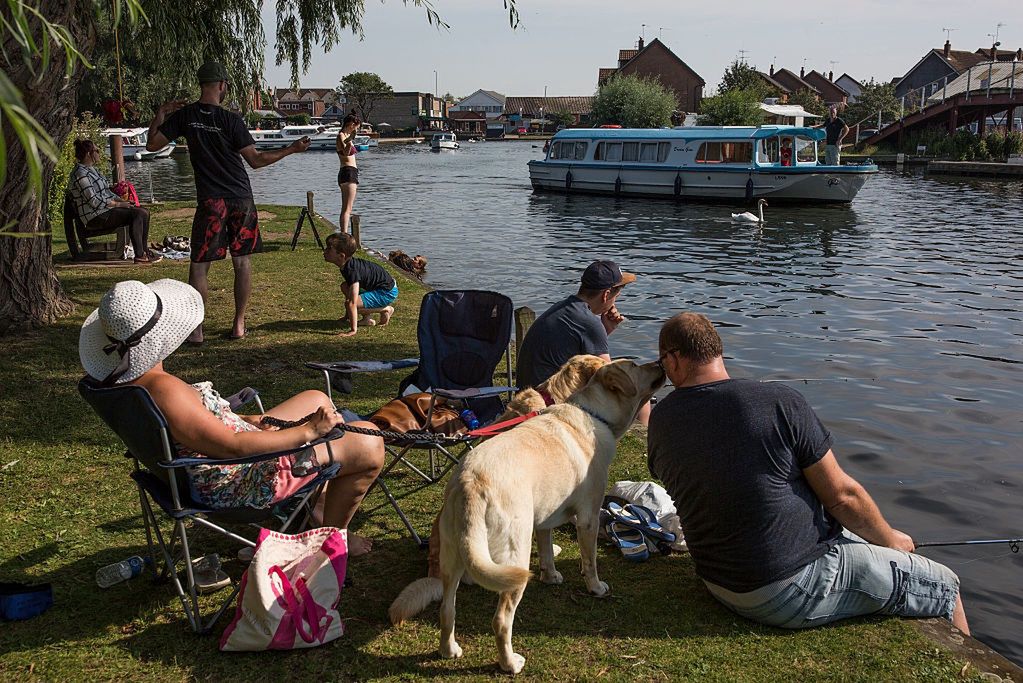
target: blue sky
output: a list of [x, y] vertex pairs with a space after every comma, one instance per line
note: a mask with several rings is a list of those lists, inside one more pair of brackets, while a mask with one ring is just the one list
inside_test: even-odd
[[[806, 59], [806, 70], [846, 72], [859, 79], [886, 79], [905, 73], [930, 48], [944, 45], [944, 27], [957, 29], [950, 35], [954, 50], [989, 47], [998, 22], [1004, 22], [999, 34], [1003, 49], [1023, 47], [1023, 15], [1017, 0], [990, 0], [974, 7], [961, 1], [935, 0], [866, 1], [794, 4], [751, 0], [694, 3], [675, 0], [518, 0], [522, 25], [511, 31], [501, 0], [434, 0], [435, 8], [452, 28], [440, 31], [428, 25], [423, 11], [395, 0], [365, 0], [364, 41], [348, 34], [330, 53], [314, 50], [312, 64], [300, 83], [306, 87], [335, 87], [341, 76], [354, 71], [376, 72], [396, 90], [434, 91], [435, 77], [439, 92], [463, 96], [483, 87], [511, 96], [550, 95], [588, 95], [594, 92], [598, 68], [616, 66], [617, 50], [632, 47], [643, 31], [648, 41], [658, 36], [714, 88], [726, 66], [745, 49], [748, 61], [766, 71], [771, 62], [797, 71]], [[268, 39], [266, 81], [273, 86], [288, 86], [289, 70], [274, 65], [275, 3], [266, 2], [262, 13]]]

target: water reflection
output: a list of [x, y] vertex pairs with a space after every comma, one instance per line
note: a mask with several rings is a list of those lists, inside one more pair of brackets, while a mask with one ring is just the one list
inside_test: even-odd
[[[651, 359], [661, 321], [676, 312], [690, 308], [706, 313], [720, 326], [734, 377], [787, 378], [805, 394], [835, 435], [836, 450], [846, 467], [869, 488], [892, 523], [921, 541], [1018, 535], [1023, 477], [1019, 407], [1023, 401], [1023, 270], [1020, 217], [1023, 213], [1023, 183], [924, 177], [917, 172], [886, 172], [869, 181], [852, 207], [767, 207], [764, 227], [732, 224], [729, 206], [531, 193], [525, 163], [541, 151], [526, 143], [467, 144], [455, 153], [430, 154], [427, 146], [382, 147], [360, 155], [360, 191], [356, 209], [362, 215], [364, 241], [382, 251], [397, 249], [429, 256], [431, 285], [496, 289], [539, 311], [576, 288], [582, 267], [595, 257], [613, 258], [640, 277], [621, 297], [620, 308], [629, 319], [612, 337], [612, 353]], [[928, 553], [959, 571], [974, 633], [1018, 661], [1023, 661], [1023, 618], [1015, 607], [1022, 599], [1023, 556], [992, 549], [937, 549]], [[304, 204], [306, 189], [315, 191], [318, 210], [337, 219], [336, 155], [308, 153], [250, 173], [258, 202]], [[129, 176], [147, 199], [150, 175], [157, 199], [188, 199], [195, 196], [187, 157], [129, 164]]]

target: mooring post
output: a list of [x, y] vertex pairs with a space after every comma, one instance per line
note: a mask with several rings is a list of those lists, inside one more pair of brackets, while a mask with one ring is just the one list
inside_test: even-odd
[[535, 312], [529, 307], [523, 306], [514, 310], [515, 328], [515, 349], [517, 357], [522, 342], [529, 328], [535, 320], [536, 316]]
[[307, 191], [307, 210], [311, 218], [315, 215], [314, 208], [314, 192], [310, 191]]
[[350, 223], [351, 233], [356, 242], [357, 248], [361, 248], [361, 219], [359, 215], [352, 213], [350, 219]]
[[123, 149], [123, 136], [114, 134], [109, 137], [109, 146], [111, 159], [113, 170], [113, 185], [125, 179], [125, 167]]

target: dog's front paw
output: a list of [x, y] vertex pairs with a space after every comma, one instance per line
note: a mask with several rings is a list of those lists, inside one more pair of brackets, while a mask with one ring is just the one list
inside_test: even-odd
[[542, 583], [549, 584], [559, 584], [563, 583], [563, 576], [558, 570], [551, 568], [553, 569], [547, 570], [541, 569], [541, 573], [540, 578]]
[[512, 652], [507, 662], [503, 661], [499, 662], [501, 669], [506, 672], [512, 674], [518, 674], [523, 669], [525, 662], [525, 658], [519, 654]]
[[592, 586], [588, 586], [589, 592], [596, 597], [605, 597], [610, 594], [610, 588], [604, 581], [597, 581], [595, 585]]
[[456, 641], [452, 640], [451, 642], [442, 644], [440, 648], [440, 653], [442, 657], [449, 658], [461, 658], [463, 654], [463, 650]]

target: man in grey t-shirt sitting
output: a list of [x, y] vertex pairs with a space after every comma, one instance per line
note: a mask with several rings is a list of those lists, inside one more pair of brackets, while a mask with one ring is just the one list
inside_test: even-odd
[[665, 323], [659, 337], [659, 362], [676, 389], [656, 406], [649, 421], [648, 460], [651, 474], [660, 479], [675, 502], [696, 571], [714, 597], [740, 615], [775, 627], [806, 628], [853, 616], [873, 614], [947, 618], [964, 633], [969, 634], [956, 575], [946, 567], [914, 553], [914, 540], [889, 525], [866, 490], [840, 467], [832, 451], [832, 437], [800, 393], [781, 384], [731, 379], [724, 366], [722, 343], [712, 323], [703, 315], [682, 312]]

